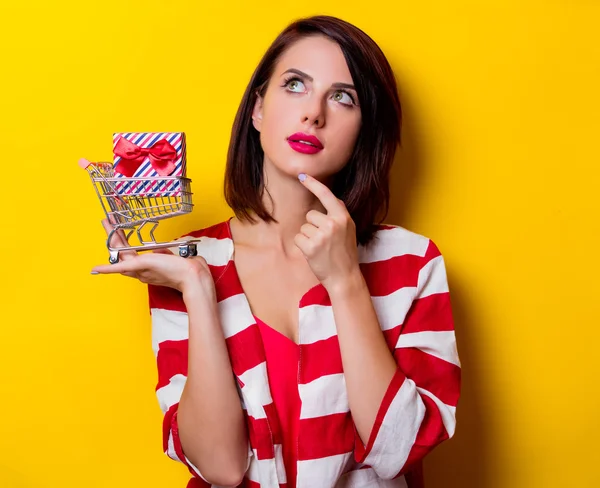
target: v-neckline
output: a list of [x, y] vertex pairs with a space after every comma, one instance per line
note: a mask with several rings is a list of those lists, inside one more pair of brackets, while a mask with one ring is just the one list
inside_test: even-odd
[[[235, 262], [235, 245], [231, 230], [231, 221], [235, 216], [231, 216], [226, 222], [226, 228], [229, 240], [230, 240], [230, 250], [228, 258], [229, 264], [231, 267], [236, 280], [239, 284], [240, 289], [243, 296], [243, 301], [247, 308], [255, 319], [257, 318], [252, 311], [249, 301], [240, 279]], [[302, 303], [305, 297], [311, 293], [316, 289], [325, 287], [319, 282], [307, 290], [301, 297], [297, 305], [298, 321], [298, 342], [273, 328], [268, 324], [263, 321], [263, 323], [293, 343], [297, 346], [301, 343], [300, 336], [300, 329], [301, 325], [300, 316], [300, 308], [302, 308]]]

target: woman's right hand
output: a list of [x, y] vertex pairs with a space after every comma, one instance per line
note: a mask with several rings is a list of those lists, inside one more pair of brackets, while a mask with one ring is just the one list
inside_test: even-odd
[[[161, 249], [151, 252], [139, 254], [132, 250], [119, 252], [120, 263], [95, 266], [92, 270], [92, 274], [113, 274], [117, 273], [137, 279], [144, 283], [173, 288], [183, 293], [191, 287], [209, 287], [214, 293], [214, 283], [206, 261], [200, 256], [184, 258], [174, 254], [168, 249]], [[111, 247], [128, 247], [128, 243], [123, 230], [119, 229], [112, 237]], [[113, 230], [113, 226], [108, 219], [103, 219], [102, 223], [108, 235]]]

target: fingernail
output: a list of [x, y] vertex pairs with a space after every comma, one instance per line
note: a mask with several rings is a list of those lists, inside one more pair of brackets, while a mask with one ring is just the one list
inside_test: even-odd
[[96, 275], [100, 273], [96, 271], [91, 271], [92, 276], [93, 275]]
[[302, 173], [298, 175], [298, 179], [302, 182], [304, 182], [306, 178], [306, 174]]

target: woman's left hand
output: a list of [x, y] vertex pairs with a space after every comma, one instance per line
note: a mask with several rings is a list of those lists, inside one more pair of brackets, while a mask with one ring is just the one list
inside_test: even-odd
[[326, 210], [327, 214], [314, 210], [309, 211], [306, 216], [307, 222], [301, 226], [300, 233], [294, 237], [295, 245], [301, 250], [313, 272], [329, 293], [334, 289], [344, 285], [350, 278], [360, 275], [360, 268], [358, 262], [358, 253], [356, 241], [356, 227], [342, 200], [338, 199], [327, 186], [307, 174], [305, 180], [301, 183], [318, 198]]

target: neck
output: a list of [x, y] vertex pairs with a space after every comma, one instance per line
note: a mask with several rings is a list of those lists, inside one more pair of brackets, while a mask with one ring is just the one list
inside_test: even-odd
[[242, 223], [247, 232], [246, 236], [253, 245], [281, 252], [290, 257], [302, 257], [301, 253], [294, 243], [294, 237], [299, 233], [301, 228], [306, 222], [306, 214], [312, 209], [325, 213], [327, 213], [318, 199], [295, 178], [281, 172], [275, 168], [265, 160], [264, 173], [265, 190], [262, 196], [265, 207], [277, 221], [267, 223], [258, 218], [255, 224], [247, 222]]

